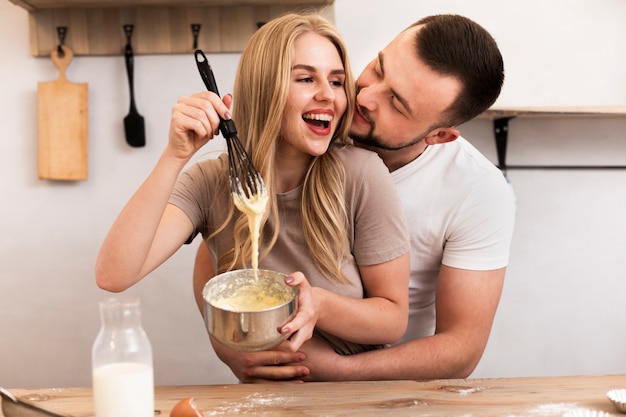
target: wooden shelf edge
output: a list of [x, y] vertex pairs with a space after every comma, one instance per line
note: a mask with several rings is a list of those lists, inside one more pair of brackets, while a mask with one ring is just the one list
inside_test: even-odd
[[477, 117], [477, 119], [487, 119], [492, 120], [504, 118], [520, 117], [529, 118], [534, 117], [538, 118], [555, 117], [589, 117], [593, 118], [600, 117], [622, 117], [626, 116], [626, 105], [618, 105], [616, 106], [501, 106], [494, 106]]
[[59, 9], [60, 8], [88, 8], [92, 7], [103, 8], [112, 8], [166, 6], [176, 5], [182, 7], [230, 6], [248, 6], [271, 5], [286, 5], [295, 6], [305, 4], [328, 5], [333, 4], [334, 0], [178, 0], [174, 2], [171, 0], [8, 0], [11, 2], [27, 10]]
[[477, 119], [487, 119], [492, 121], [498, 161], [497, 166], [504, 172], [509, 169], [626, 169], [626, 166], [609, 165], [605, 166], [555, 165], [516, 165], [510, 166], [506, 164], [509, 127], [509, 120], [513, 118], [559, 118], [563, 117], [568, 118], [580, 117], [593, 118], [620, 117], [626, 117], [626, 105], [618, 105], [616, 106], [532, 106], [502, 107], [494, 106], [477, 117]]
[[17, 0], [8, 0], [12, 3], [23, 8], [28, 11], [30, 11], [34, 10], [34, 7], [27, 3], [23, 1]]

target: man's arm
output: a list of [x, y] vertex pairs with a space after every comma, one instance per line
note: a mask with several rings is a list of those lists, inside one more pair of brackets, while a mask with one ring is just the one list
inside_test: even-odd
[[205, 243], [201, 242], [198, 248], [194, 262], [193, 277], [193, 291], [196, 302], [202, 316], [204, 316], [204, 304], [202, 292], [205, 285], [209, 280], [215, 276], [211, 258]]
[[307, 346], [305, 350], [307, 357], [300, 365], [306, 365], [310, 370], [310, 375], [305, 380], [329, 381], [334, 380], [368, 380], [411, 379], [420, 380], [468, 377], [476, 367], [484, 351], [489, 336], [504, 282], [505, 268], [489, 271], [471, 271], [442, 266], [439, 277], [436, 294], [436, 330], [434, 335], [403, 343], [390, 348], [366, 352], [348, 356], [341, 356], [328, 349], [321, 349], [316, 345]]
[[[305, 343], [303, 350], [307, 358], [302, 362], [302, 353], [289, 353], [278, 350], [245, 353], [232, 351], [213, 343], [218, 355], [242, 382], [263, 382], [296, 378], [321, 381], [348, 380], [417, 379], [466, 378], [475, 369], [485, 349], [501, 294], [506, 268], [488, 271], [471, 271], [442, 266], [439, 274], [436, 299], [437, 318], [435, 335], [418, 339], [388, 348], [342, 357], [324, 344]], [[202, 313], [202, 287], [212, 275], [211, 260], [205, 245], [200, 244], [194, 270], [194, 293]]]
[[[295, 378], [320, 381], [347, 380], [417, 379], [464, 378], [473, 372], [485, 349], [502, 290], [506, 268], [489, 271], [472, 271], [442, 266], [438, 279], [436, 300], [437, 318], [435, 335], [400, 344], [394, 347], [347, 356], [341, 356], [325, 346], [309, 343], [304, 346], [305, 360], [302, 353], [290, 353], [277, 350], [244, 353], [232, 351], [214, 342], [213, 346], [220, 359], [228, 365], [236, 376], [243, 382], [266, 382], [270, 380], [285, 380]], [[210, 256], [205, 244], [199, 246], [194, 269], [194, 293], [199, 308], [203, 313], [202, 287], [213, 276]]]

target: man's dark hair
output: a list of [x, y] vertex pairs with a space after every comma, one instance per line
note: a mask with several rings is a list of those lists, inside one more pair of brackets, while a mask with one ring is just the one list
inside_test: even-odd
[[443, 75], [452, 76], [460, 80], [463, 86], [462, 90], [457, 98], [447, 111], [443, 122], [449, 126], [456, 126], [473, 118], [488, 109], [496, 100], [500, 94], [504, 79], [504, 69], [502, 56], [494, 39], [482, 26], [465, 17], [457, 15], [433, 15], [420, 20], [411, 26], [422, 25], [415, 39], [418, 57], [433, 70]]

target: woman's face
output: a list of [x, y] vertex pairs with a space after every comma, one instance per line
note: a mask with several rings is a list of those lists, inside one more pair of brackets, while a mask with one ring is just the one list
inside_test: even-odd
[[347, 105], [347, 100], [344, 88], [345, 74], [343, 63], [335, 46], [326, 38], [313, 32], [305, 32], [295, 41], [295, 54], [292, 67], [287, 101], [281, 128], [281, 137], [279, 148], [282, 155], [289, 154], [293, 156], [300, 154], [315, 156], [325, 153]]

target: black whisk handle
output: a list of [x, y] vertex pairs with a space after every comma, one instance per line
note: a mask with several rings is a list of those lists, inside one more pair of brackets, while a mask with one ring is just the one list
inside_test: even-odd
[[[197, 49], [194, 54], [197, 66], [203, 81], [207, 89], [215, 94], [220, 95], [217, 86], [214, 75], [208, 60], [202, 50]], [[229, 138], [237, 134], [236, 126], [232, 120], [225, 120], [220, 117], [220, 125], [219, 127], [222, 134], [225, 138]]]
[[195, 52], [195, 57], [199, 72], [206, 87], [209, 91], [213, 92], [219, 96], [220, 95], [218, 89], [210, 64], [203, 51], [198, 48]]

